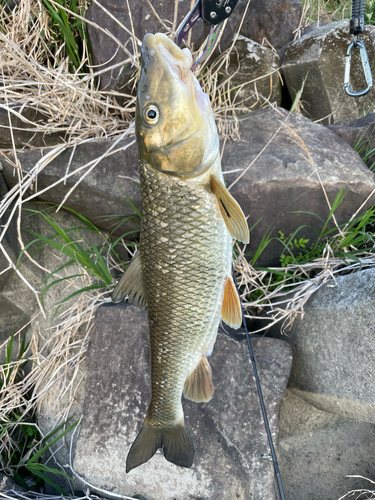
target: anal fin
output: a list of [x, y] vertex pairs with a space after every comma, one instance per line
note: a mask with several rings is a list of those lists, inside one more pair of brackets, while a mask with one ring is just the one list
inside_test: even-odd
[[224, 286], [224, 295], [221, 313], [221, 318], [226, 324], [232, 328], [237, 329], [241, 326], [242, 322], [242, 309], [239, 297], [235, 285], [231, 276], [226, 279]]
[[218, 178], [213, 174], [211, 177], [211, 189], [217, 198], [220, 210], [227, 228], [233, 238], [244, 243], [249, 243], [250, 239], [249, 231], [246, 220], [241, 208], [237, 202]]
[[124, 301], [128, 295], [129, 302], [143, 309], [147, 306], [146, 298], [142, 273], [142, 266], [140, 254], [138, 252], [125, 271], [124, 274], [115, 288], [112, 294], [112, 301], [116, 303]]
[[189, 374], [185, 382], [184, 389], [184, 395], [186, 398], [196, 402], [208, 402], [212, 397], [214, 391], [212, 381], [212, 372], [211, 367], [205, 355], [202, 355], [202, 358], [193, 372]]

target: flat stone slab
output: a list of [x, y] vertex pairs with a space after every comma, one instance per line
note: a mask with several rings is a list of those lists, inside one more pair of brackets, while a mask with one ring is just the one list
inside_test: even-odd
[[[128, 451], [142, 424], [150, 398], [149, 347], [147, 313], [129, 304], [110, 304], [98, 308], [87, 356], [88, 369], [82, 426], [75, 455], [74, 468], [91, 485], [117, 494], [133, 496], [137, 494], [150, 500], [220, 499], [275, 500], [272, 465], [261, 456], [269, 450], [246, 344], [237, 342], [223, 335], [219, 335], [211, 360], [215, 393], [209, 404], [198, 404], [184, 400], [186, 425], [193, 438], [196, 448], [195, 464], [189, 469], [180, 468], [166, 461], [159, 452], [150, 461], [126, 474], [125, 462]], [[259, 374], [274, 440], [277, 442], [279, 404], [287, 383], [291, 362], [290, 348], [285, 341], [261, 338], [253, 341]]]
[[[289, 385], [299, 397], [324, 410], [360, 420], [375, 423], [375, 380], [373, 374], [375, 351], [375, 335], [373, 318], [375, 313], [375, 269], [369, 269], [337, 277], [337, 287], [332, 279], [316, 292], [307, 303], [303, 319], [297, 318], [284, 338], [291, 343], [293, 350], [293, 365]], [[269, 334], [281, 338], [279, 327], [273, 327]]]
[[[367, 422], [360, 422], [322, 411], [298, 398], [287, 390], [286, 397], [282, 400], [280, 412], [280, 430], [279, 463], [286, 500], [338, 500], [351, 490], [362, 489], [373, 489], [373, 485], [363, 478], [373, 479], [375, 475], [374, 449], [375, 431], [375, 425]], [[373, 498], [369, 495], [361, 495], [357, 494], [347, 497], [347, 500]], [[349, 475], [363, 476], [354, 478], [346, 477]]]

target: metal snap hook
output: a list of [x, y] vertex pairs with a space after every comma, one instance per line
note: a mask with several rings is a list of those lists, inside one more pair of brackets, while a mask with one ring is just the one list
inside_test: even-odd
[[[366, 95], [372, 88], [373, 84], [372, 74], [370, 65], [366, 49], [364, 44], [355, 37], [353, 41], [348, 47], [345, 58], [345, 65], [344, 88], [348, 95], [354, 97], [358, 97]], [[353, 49], [359, 49], [364, 73], [367, 87], [360, 91], [356, 92], [350, 89], [350, 77], [351, 57]]]

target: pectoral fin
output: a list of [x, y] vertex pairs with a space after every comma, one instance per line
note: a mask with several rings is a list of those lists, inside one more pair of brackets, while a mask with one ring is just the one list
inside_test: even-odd
[[212, 372], [211, 367], [205, 355], [202, 355], [201, 359], [194, 371], [187, 377], [184, 387], [184, 395], [186, 398], [196, 402], [208, 402], [212, 397], [214, 391], [212, 381]]
[[127, 268], [112, 294], [112, 301], [116, 303], [124, 301], [127, 296], [129, 302], [143, 309], [147, 306], [146, 298], [142, 273], [142, 266], [140, 254], [138, 252]]
[[214, 174], [211, 177], [211, 187], [212, 191], [216, 196], [218, 200], [221, 213], [227, 228], [233, 238], [244, 243], [249, 243], [250, 237], [246, 220], [241, 208], [237, 202], [218, 178]]
[[229, 326], [232, 328], [237, 329], [241, 326], [242, 322], [242, 310], [240, 300], [235, 286], [231, 276], [226, 279], [224, 286], [224, 296], [221, 313], [222, 320]]

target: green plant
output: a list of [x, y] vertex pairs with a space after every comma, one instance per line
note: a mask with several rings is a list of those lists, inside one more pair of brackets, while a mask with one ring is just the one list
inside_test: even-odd
[[[47, 212], [48, 209], [42, 211], [38, 210], [28, 210], [32, 216], [42, 216], [54, 232], [52, 236], [48, 237], [29, 230], [25, 230], [35, 238], [27, 244], [24, 250], [20, 255], [17, 263], [17, 267], [24, 253], [33, 247], [31, 254], [32, 256], [47, 245], [55, 249], [68, 258], [66, 262], [48, 274], [41, 283], [44, 284], [58, 273], [63, 270], [75, 265], [84, 271], [93, 279], [92, 283], [77, 290], [70, 294], [62, 300], [57, 308], [56, 312], [63, 303], [76, 296], [85, 292], [96, 289], [105, 289], [111, 286], [114, 281], [108, 267], [108, 253], [114, 249], [114, 244], [108, 242], [99, 229], [86, 218], [72, 209], [65, 207], [64, 208], [74, 214], [83, 225], [64, 230]], [[98, 234], [103, 237], [103, 245], [99, 246], [95, 244], [90, 247], [86, 245], [82, 238], [77, 235], [77, 231], [81, 231], [87, 230]], [[55, 279], [44, 287], [41, 294], [41, 303], [44, 308], [44, 297], [50, 288], [59, 283], [85, 275], [80, 272]]]
[[51, 23], [52, 33], [55, 39], [55, 44], [58, 51], [62, 43], [65, 43], [65, 48], [71, 64], [76, 70], [80, 69], [85, 56], [84, 51], [89, 49], [89, 40], [87, 30], [86, 23], [77, 17], [76, 15], [84, 17], [87, 4], [78, 0], [58, 0], [51, 2], [48, 0], [42, 0], [43, 5], [51, 18]]
[[[69, 421], [64, 422], [45, 437], [41, 438], [33, 413], [24, 411], [23, 406], [15, 405], [15, 408], [1, 414], [2, 426], [0, 432], [0, 445], [4, 439], [11, 440], [11, 447], [1, 446], [0, 462], [3, 467], [11, 471], [16, 482], [28, 490], [29, 486], [25, 479], [30, 478], [38, 489], [44, 488], [44, 481], [51, 485], [61, 494], [66, 494], [46, 473], [62, 475], [71, 480], [69, 476], [57, 469], [49, 467], [40, 462], [43, 455], [50, 449], [52, 445], [75, 427], [78, 422], [73, 423], [51, 441], [48, 441], [59, 432]], [[29, 345], [24, 334], [16, 353], [13, 332], [6, 346], [5, 361], [0, 370], [0, 388], [3, 400], [12, 397], [7, 388], [21, 382], [25, 366], [29, 360], [27, 356]]]

